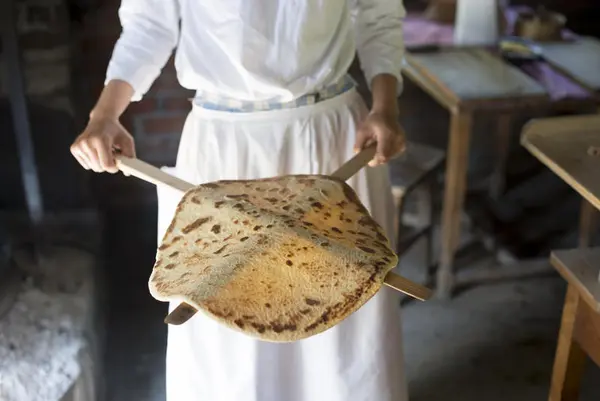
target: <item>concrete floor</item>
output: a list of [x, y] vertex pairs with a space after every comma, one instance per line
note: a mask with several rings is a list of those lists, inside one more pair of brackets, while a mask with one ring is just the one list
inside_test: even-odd
[[[565, 285], [559, 277], [548, 277], [507, 283], [476, 287], [461, 294], [450, 303], [444, 304], [434, 301], [410, 305], [403, 310], [405, 337], [405, 345], [411, 400], [444, 401], [496, 400], [527, 401], [547, 399]], [[600, 385], [592, 385], [600, 379], [600, 370], [590, 367], [584, 385], [581, 401], [600, 400]]]
[[[403, 311], [405, 354], [412, 401], [480, 401], [525, 401], [546, 400], [564, 291], [562, 280], [555, 276], [473, 288], [463, 292], [448, 304], [435, 301], [408, 304]], [[146, 285], [155, 252], [155, 217], [151, 207], [146, 209], [107, 211], [107, 262], [108, 284], [110, 288], [108, 342], [106, 361], [107, 401], [164, 401], [164, 357], [166, 328], [162, 321], [166, 307], [150, 298]], [[600, 381], [600, 370], [589, 368], [581, 401], [600, 400], [600, 385], [592, 385]], [[422, 272], [419, 246], [401, 262], [401, 271], [409, 277], [418, 278]]]

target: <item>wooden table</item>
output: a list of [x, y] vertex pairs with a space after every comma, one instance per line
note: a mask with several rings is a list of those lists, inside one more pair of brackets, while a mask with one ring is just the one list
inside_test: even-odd
[[[572, 41], [542, 44], [541, 47], [545, 60], [556, 69], [593, 94], [593, 99], [596, 105], [600, 103], [600, 40], [588, 37], [584, 37], [574, 42]], [[590, 242], [592, 234], [598, 226], [599, 218], [599, 214], [598, 209], [594, 208], [587, 200], [582, 201], [580, 224], [580, 243], [587, 244]]]
[[600, 147], [600, 115], [585, 115], [582, 116], [556, 117], [533, 120], [525, 125], [521, 139], [522, 145], [526, 148], [537, 158], [572, 187], [596, 208], [600, 210], [600, 156], [590, 154], [588, 151], [590, 147]]
[[551, 262], [568, 284], [563, 311], [551, 382], [549, 401], [577, 401], [579, 394], [579, 389], [586, 361], [586, 354], [596, 364], [600, 367], [600, 283], [598, 274], [600, 273], [600, 248], [584, 249], [552, 252]]
[[[480, 111], [500, 111], [498, 128], [506, 131], [510, 130], [510, 114], [526, 106], [540, 107], [549, 103], [549, 98], [544, 88], [530, 77], [486, 50], [475, 48], [448, 48], [430, 52], [413, 52], [406, 55], [407, 64], [404, 69], [404, 75], [432, 96], [436, 101], [450, 112], [451, 116], [447, 154], [442, 219], [441, 252], [437, 275], [436, 294], [437, 298], [447, 298], [451, 295], [454, 285], [454, 255], [459, 242], [460, 230], [460, 220], [465, 196], [470, 138], [474, 113]], [[507, 133], [498, 137], [508, 137]]]
[[[587, 115], [571, 117], [559, 117], [546, 119], [534, 120], [524, 127], [521, 142], [530, 152], [579, 192], [585, 200], [582, 204], [579, 231], [579, 244], [587, 246], [597, 226], [597, 215], [600, 208], [600, 157], [591, 157], [587, 152], [590, 146], [600, 146], [600, 115]], [[581, 159], [576, 159], [574, 155], [581, 155]]]
[[594, 38], [584, 37], [576, 41], [570, 41], [554, 43], [541, 44], [540, 46], [545, 60], [565, 75], [583, 87], [597, 94], [600, 90], [600, 41]]
[[[581, 243], [580, 249], [552, 252], [551, 263], [568, 283], [553, 370], [549, 401], [574, 401], [578, 399], [580, 383], [587, 354], [593, 362], [600, 366], [600, 248], [586, 248], [587, 244]], [[579, 193], [596, 209], [600, 209], [600, 154], [594, 150], [600, 150], [600, 115], [571, 117], [559, 117], [535, 120], [527, 124], [523, 131], [521, 142], [529, 151]]]

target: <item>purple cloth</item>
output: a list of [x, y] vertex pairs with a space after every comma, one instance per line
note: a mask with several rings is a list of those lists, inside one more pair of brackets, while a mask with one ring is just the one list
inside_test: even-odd
[[[522, 71], [534, 79], [544, 87], [552, 100], [589, 98], [591, 94], [587, 90], [553, 68], [546, 61], [533, 61], [524, 63], [519, 67]], [[454, 26], [450, 24], [442, 24], [414, 14], [408, 14], [404, 23], [404, 40], [407, 48], [431, 45], [451, 46], [453, 44]], [[514, 26], [519, 13], [532, 10], [527, 7], [510, 7], [505, 10], [507, 25], [506, 34], [511, 35], [514, 31]], [[563, 39], [576, 39], [577, 37], [572, 31], [563, 30]]]

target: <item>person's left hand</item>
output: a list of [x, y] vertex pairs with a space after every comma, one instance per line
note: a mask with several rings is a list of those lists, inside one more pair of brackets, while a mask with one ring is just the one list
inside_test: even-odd
[[398, 122], [396, 113], [387, 113], [371, 111], [359, 127], [354, 148], [356, 153], [373, 143], [377, 143], [376, 153], [373, 159], [369, 162], [369, 166], [373, 167], [387, 163], [388, 161], [402, 153], [405, 149], [405, 138], [404, 131]]

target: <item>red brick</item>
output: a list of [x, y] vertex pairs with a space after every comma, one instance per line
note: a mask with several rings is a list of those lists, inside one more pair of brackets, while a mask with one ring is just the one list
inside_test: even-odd
[[108, 58], [103, 60], [91, 60], [87, 58], [83, 60], [83, 68], [86, 73], [85, 79], [96, 79], [100, 77], [104, 79], [109, 60]]
[[88, 36], [82, 39], [81, 43], [80, 48], [84, 55], [86, 60], [91, 58], [95, 60], [99, 58], [105, 58], [111, 55], [114, 47], [118, 39], [118, 35], [99, 35], [97, 36]]
[[96, 101], [104, 87], [104, 83], [103, 79], [101, 80], [88, 80], [88, 86], [89, 96]]
[[141, 138], [136, 141], [136, 146], [138, 157], [154, 165], [174, 165], [176, 158], [180, 137], [180, 133], [174, 134]]
[[95, 101], [97, 97], [103, 89], [104, 87], [105, 74], [105, 70], [97, 70], [92, 72], [88, 71], [85, 72], [85, 84], [88, 89], [93, 96]]
[[181, 113], [183, 114], [172, 116], [152, 116], [144, 117], [142, 124], [143, 133], [150, 134], [167, 134], [180, 133], [183, 127], [187, 114]]
[[107, 7], [111, 7], [115, 9], [118, 9], [120, 5], [122, 0], [103, 0], [103, 5]]
[[86, 33], [91, 34], [119, 34], [122, 28], [118, 16], [118, 6], [110, 5], [103, 5], [101, 7], [87, 14], [84, 20], [84, 28]]
[[120, 122], [123, 126], [127, 130], [135, 137], [136, 137], [135, 126], [134, 122], [137, 118], [137, 116], [130, 114], [126, 113], [121, 116], [119, 120]]
[[171, 70], [175, 71], [175, 56], [173, 53], [168, 60], [165, 66], [166, 71], [167, 70]]
[[58, 33], [46, 32], [31, 32], [24, 34], [20, 35], [20, 45], [25, 49], [51, 49], [65, 44], [69, 40], [63, 32]]
[[167, 90], [180, 89], [181, 87], [178, 81], [175, 73], [169, 71], [163, 70], [160, 76], [156, 80], [152, 86], [150, 93], [156, 93], [162, 90]]
[[172, 111], [189, 111], [191, 108], [191, 102], [188, 97], [180, 97], [174, 98], [164, 98], [161, 103], [162, 109]]
[[157, 99], [148, 97], [138, 102], [132, 102], [128, 107], [125, 114], [141, 114], [150, 113], [158, 110], [159, 108]]

